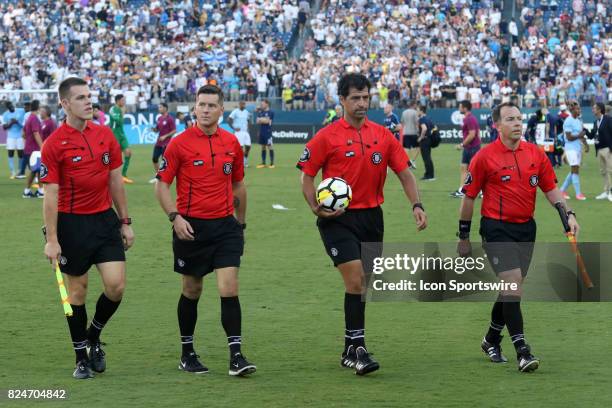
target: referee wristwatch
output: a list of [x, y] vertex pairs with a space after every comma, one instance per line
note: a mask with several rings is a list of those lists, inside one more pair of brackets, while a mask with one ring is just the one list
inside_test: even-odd
[[576, 214], [573, 210], [568, 210], [566, 213], [569, 218], [570, 215], [574, 216], [575, 219], [577, 219]]
[[172, 212], [168, 213], [168, 218], [170, 222], [174, 222], [175, 218], [180, 214], [177, 212]]
[[131, 225], [132, 223], [132, 219], [129, 217], [125, 218], [120, 219], [121, 224], [126, 225]]

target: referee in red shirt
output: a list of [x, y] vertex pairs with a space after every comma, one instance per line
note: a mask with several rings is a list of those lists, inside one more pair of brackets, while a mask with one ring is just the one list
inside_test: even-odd
[[[221, 321], [227, 337], [230, 354], [229, 375], [242, 376], [256, 372], [256, 366], [248, 362], [241, 352], [241, 309], [238, 296], [238, 272], [243, 251], [246, 208], [246, 189], [244, 183], [243, 153], [237, 138], [232, 134], [218, 127], [217, 123], [223, 112], [223, 93], [216, 85], [205, 85], [197, 91], [195, 108], [196, 124], [171, 140], [162, 157], [157, 177], [156, 196], [173, 226], [174, 271], [182, 274], [182, 292], [178, 304], [178, 317], [182, 348], [179, 370], [194, 373], [205, 373], [209, 370], [200, 362], [193, 346], [193, 338], [197, 317], [197, 306], [202, 290], [203, 277], [216, 270], [218, 288], [221, 299]], [[176, 191], [176, 203], [172, 200], [169, 186], [176, 177], [177, 182]]]
[[[370, 357], [365, 344], [365, 303], [361, 300], [364, 289], [365, 274], [361, 259], [361, 242], [382, 242], [384, 229], [382, 210], [380, 206], [384, 202], [383, 191], [388, 166], [397, 174], [406, 195], [412, 204], [412, 212], [419, 231], [427, 226], [427, 218], [420, 201], [415, 178], [409, 170], [409, 158], [400, 144], [389, 130], [367, 119], [367, 112], [370, 100], [369, 91], [372, 85], [364, 75], [351, 73], [343, 76], [338, 83], [338, 94], [344, 110], [344, 117], [322, 129], [307, 144], [297, 166], [302, 172], [302, 190], [307, 203], [318, 218], [317, 223], [325, 249], [342, 276], [345, 287], [344, 309], [345, 315], [345, 344], [341, 359], [341, 366], [355, 369], [356, 374], [363, 375], [378, 369], [380, 365]], [[323, 178], [340, 177], [347, 181], [353, 192], [353, 198], [348, 209], [329, 212], [317, 205], [314, 178], [321, 169]]]
[[[533, 356], [524, 338], [523, 321], [520, 305], [522, 283], [527, 274], [536, 237], [536, 224], [533, 218], [537, 188], [542, 190], [551, 204], [561, 203], [566, 208], [561, 192], [557, 187], [555, 174], [547, 157], [536, 145], [522, 141], [522, 116], [517, 106], [511, 103], [504, 103], [494, 108], [492, 116], [500, 135], [498, 139], [481, 150], [472, 160], [462, 189], [464, 194], [460, 211], [458, 253], [464, 257], [472, 251], [469, 239], [475, 198], [482, 189], [484, 195], [481, 210], [480, 232], [485, 250], [497, 277], [507, 283], [517, 283], [517, 289], [501, 291], [492, 309], [490, 326], [480, 346], [493, 363], [507, 362], [501, 351], [501, 332], [506, 325], [516, 351], [519, 371], [529, 372], [538, 368], [539, 360]], [[579, 228], [574, 212], [568, 211], [569, 224], [573, 233], [577, 234]]]
[[[67, 318], [77, 362], [73, 377], [83, 379], [94, 377], [92, 371], [103, 372], [106, 367], [105, 353], [100, 346], [100, 333], [120, 304], [125, 286], [125, 250], [132, 246], [134, 239], [121, 172], [121, 149], [109, 127], [94, 124], [91, 120], [93, 112], [90, 89], [82, 78], [71, 77], [61, 82], [59, 89], [59, 98], [66, 115], [66, 121], [43, 143], [40, 182], [45, 183], [44, 216], [46, 235], [45, 255], [55, 265], [58, 261], [66, 283], [74, 315]], [[88, 330], [85, 303], [88, 281], [88, 271], [95, 264], [100, 274], [105, 289], [97, 301], [95, 313]], [[113, 202], [117, 213], [112, 208]], [[86, 347], [90, 348], [88, 356]]]

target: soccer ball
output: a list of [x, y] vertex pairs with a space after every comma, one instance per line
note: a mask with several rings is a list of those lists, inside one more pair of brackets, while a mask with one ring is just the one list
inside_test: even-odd
[[36, 172], [40, 170], [41, 158], [41, 152], [39, 151], [35, 151], [31, 153], [29, 161], [29, 165], [32, 172]]
[[323, 209], [330, 211], [334, 211], [347, 208], [352, 198], [352, 192], [351, 188], [346, 181], [338, 177], [332, 177], [324, 180], [319, 184], [316, 193], [317, 202], [321, 205]]

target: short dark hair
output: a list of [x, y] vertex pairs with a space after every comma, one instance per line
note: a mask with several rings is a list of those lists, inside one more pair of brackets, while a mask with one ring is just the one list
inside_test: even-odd
[[168, 104], [164, 102], [161, 102], [160, 105], [161, 106], [166, 107], [164, 108], [168, 109]]
[[60, 100], [64, 99], [68, 99], [70, 96], [70, 89], [75, 86], [86, 86], [87, 82], [81, 78], [77, 77], [69, 77], [61, 82], [58, 89], [59, 96]]
[[196, 101], [200, 94], [205, 94], [216, 95], [218, 96], [218, 100], [220, 105], [223, 105], [224, 95], [223, 96], [223, 91], [218, 86], [214, 85], [205, 85], [200, 87], [197, 91], [196, 96]]
[[123, 94], [118, 94], [116, 96], [115, 94], [114, 100], [116, 104], [118, 102], [125, 97], [124, 96]]
[[360, 91], [365, 89], [369, 91], [371, 87], [371, 84], [367, 77], [362, 74], [354, 73], [343, 74], [338, 83], [338, 95], [346, 98], [349, 94], [350, 87], [356, 89]]
[[596, 106], [597, 106], [599, 110], [602, 114], [605, 114], [606, 112], [605, 104], [600, 102], [595, 103], [595, 105]]
[[33, 100], [31, 103], [31, 111], [38, 111], [40, 107], [40, 101], [38, 100]]
[[463, 100], [459, 102], [459, 105], [462, 106], [469, 111], [471, 111], [472, 107], [472, 105], [470, 101], [468, 100]]
[[501, 110], [504, 106], [510, 108], [514, 107], [518, 109], [518, 107], [515, 103], [511, 102], [505, 102], [500, 104], [499, 104], [494, 107], [492, 112], [492, 116], [493, 122], [498, 123], [501, 119]]
[[427, 106], [425, 105], [419, 105], [418, 108], [421, 112], [426, 113], [427, 111]]

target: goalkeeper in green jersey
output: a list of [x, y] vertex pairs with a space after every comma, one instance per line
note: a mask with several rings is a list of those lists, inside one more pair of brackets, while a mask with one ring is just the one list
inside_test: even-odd
[[110, 118], [109, 125], [120, 146], [123, 153], [123, 163], [122, 174], [124, 183], [131, 184], [134, 181], [127, 177], [127, 173], [131, 157], [131, 150], [126, 136], [124, 130], [124, 114], [126, 101], [124, 95], [118, 93], [115, 97], [115, 104], [110, 109], [109, 114]]

